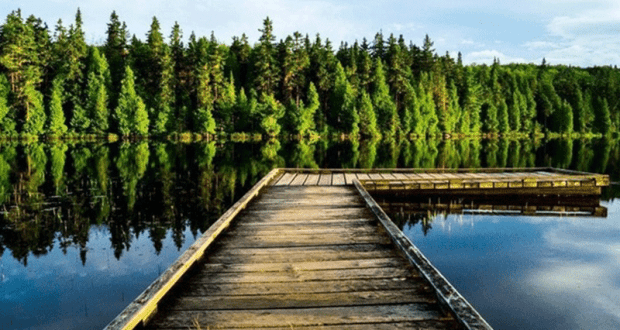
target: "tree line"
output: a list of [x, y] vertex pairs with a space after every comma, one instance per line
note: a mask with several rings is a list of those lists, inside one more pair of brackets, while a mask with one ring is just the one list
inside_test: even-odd
[[259, 40], [252, 46], [246, 35], [233, 38], [229, 46], [214, 37], [198, 37], [192, 32], [185, 45], [181, 27], [175, 23], [166, 42], [157, 18], [153, 19], [145, 41], [130, 35], [126, 24], [112, 11], [103, 45], [88, 45], [85, 40], [80, 9], [68, 27], [59, 19], [52, 32], [42, 20], [32, 15], [24, 19], [20, 10], [10, 12], [0, 30], [0, 134], [7, 136], [32, 135], [63, 136], [116, 134], [122, 136], [165, 136], [183, 133], [214, 134], [258, 133], [271, 137], [289, 135], [303, 137], [323, 135], [346, 135], [352, 137], [430, 137], [444, 134], [457, 135], [597, 134], [608, 135], [620, 129], [619, 95], [620, 91], [620, 71], [611, 66], [587, 68], [542, 64], [501, 64], [497, 59], [490, 65], [464, 65], [460, 53], [454, 58], [448, 53], [438, 56], [427, 34], [421, 46], [406, 42], [403, 36], [376, 34], [374, 40], [342, 44], [335, 50], [330, 41], [296, 32], [277, 42], [270, 18], [264, 20]]

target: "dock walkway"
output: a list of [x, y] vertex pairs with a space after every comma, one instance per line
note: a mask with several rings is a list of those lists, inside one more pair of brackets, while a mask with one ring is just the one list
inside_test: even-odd
[[483, 171], [449, 170], [324, 170], [274, 169], [234, 205], [169, 268], [118, 316], [106, 329], [410, 329], [491, 329], [484, 319], [450, 284], [392, 222], [369, 194], [366, 187], [376, 191], [429, 191], [448, 190], [463, 191], [504, 189], [510, 191], [553, 189], [571, 194], [594, 194], [609, 182], [609, 177], [585, 173], [570, 173], [553, 170], [521, 170]]
[[268, 188], [239, 215], [235, 225], [217, 244], [196, 273], [178, 286], [170, 300], [164, 303], [166, 307], [149, 324], [148, 329], [186, 329], [188, 324], [199, 324], [202, 329], [237, 328], [278, 328], [287, 329], [313, 326], [317, 327], [351, 329], [395, 329], [414, 328], [451, 329], [459, 327], [453, 316], [442, 309], [430, 285], [424, 283], [419, 272], [410, 265], [391, 245], [390, 239], [353, 186], [273, 186]]

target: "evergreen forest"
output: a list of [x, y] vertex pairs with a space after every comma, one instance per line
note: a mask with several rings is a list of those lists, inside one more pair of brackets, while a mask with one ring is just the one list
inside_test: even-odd
[[191, 34], [185, 44], [182, 28], [176, 23], [167, 35], [154, 16], [145, 40], [131, 34], [115, 12], [111, 14], [103, 45], [86, 44], [81, 13], [78, 8], [74, 21], [67, 25], [59, 20], [52, 29], [40, 19], [32, 15], [25, 18], [19, 10], [11, 12], [0, 29], [0, 135], [6, 138], [33, 137], [60, 138], [83, 137], [103, 138], [178, 137], [281, 137], [314, 138], [318, 136], [408, 138], [479, 136], [532, 136], [536, 135], [601, 136], [612, 135], [620, 129], [620, 70], [610, 66], [585, 68], [549, 64], [544, 60], [539, 64], [477, 64], [463, 65], [462, 56], [438, 55], [428, 34], [420, 47], [401, 36], [377, 34], [373, 38], [335, 46], [327, 39], [298, 32], [280, 39], [273, 34], [273, 23], [268, 17], [264, 20], [259, 40], [252, 45], [244, 33], [227, 44], [217, 39], [213, 33], [208, 37]]

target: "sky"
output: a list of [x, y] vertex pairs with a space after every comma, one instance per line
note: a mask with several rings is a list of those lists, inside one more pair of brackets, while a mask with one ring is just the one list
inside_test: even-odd
[[620, 0], [522, 0], [518, 1], [460, 0], [265, 0], [258, 1], [244, 0], [0, 0], [0, 11], [2, 23], [11, 11], [21, 8], [23, 16], [35, 15], [47, 23], [52, 31], [60, 18], [66, 26], [74, 21], [77, 8], [81, 9], [87, 41], [91, 44], [103, 44], [111, 12], [116, 11], [121, 21], [125, 21], [131, 34], [144, 41], [154, 15], [159, 21], [164, 35], [168, 37], [175, 21], [179, 23], [187, 40], [192, 31], [198, 36], [210, 36], [212, 31], [220, 42], [230, 44], [233, 36], [248, 35], [251, 44], [257, 43], [264, 18], [268, 16], [274, 23], [274, 33], [278, 41], [297, 31], [312, 37], [319, 33], [323, 39], [329, 38], [336, 49], [342, 41], [350, 43], [365, 38], [372, 40], [377, 32], [382, 31], [386, 38], [391, 34], [398, 36], [402, 34], [406, 41], [421, 45], [425, 35], [429, 35], [438, 54], [443, 55], [448, 51], [453, 58], [460, 51], [466, 64], [477, 63], [491, 63], [495, 57], [502, 63], [540, 63], [544, 57], [549, 64], [561, 64], [585, 67], [620, 64]]

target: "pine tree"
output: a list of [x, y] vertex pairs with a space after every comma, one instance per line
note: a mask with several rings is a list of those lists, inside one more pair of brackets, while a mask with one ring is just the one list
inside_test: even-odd
[[398, 128], [398, 123], [399, 121], [396, 107], [390, 95], [388, 86], [387, 86], [383, 69], [383, 63], [379, 60], [375, 60], [375, 69], [373, 73], [373, 91], [372, 96], [374, 108], [377, 115], [377, 121], [380, 132], [386, 136], [394, 136]]
[[108, 108], [109, 96], [108, 90], [111, 83], [110, 71], [106, 59], [101, 55], [96, 47], [92, 47], [89, 54], [87, 66], [87, 86], [86, 111], [91, 119], [91, 131], [95, 133], [101, 134], [109, 131], [109, 112]]
[[262, 93], [273, 94], [277, 85], [279, 73], [278, 67], [275, 55], [275, 45], [274, 47], [275, 37], [273, 34], [273, 22], [267, 17], [263, 23], [263, 29], [258, 30], [263, 33], [262, 34], [254, 51], [255, 64], [254, 73], [254, 86], [258, 92]]
[[308, 105], [304, 107], [302, 102], [301, 107], [301, 111], [298, 122], [297, 127], [298, 133], [302, 136], [306, 136], [316, 134], [315, 129], [315, 124], [314, 117], [316, 113], [320, 106], [320, 102], [318, 93], [316, 88], [312, 82], [308, 89]]
[[63, 83], [65, 82], [58, 78], [53, 81], [49, 108], [49, 112], [47, 129], [47, 133], [53, 135], [58, 136], [62, 135], [66, 133], [68, 129], [65, 123], [66, 120], [63, 109]]
[[272, 94], [262, 93], [260, 102], [259, 102], [257, 110], [260, 114], [262, 118], [260, 124], [262, 131], [270, 137], [274, 137], [278, 135], [281, 131], [281, 127], [277, 120], [283, 117], [284, 113], [284, 106], [279, 103]]
[[10, 86], [11, 92], [9, 98], [11, 101], [10, 107], [14, 111], [13, 115], [14, 120], [21, 122], [28, 126], [28, 130], [23, 130], [32, 132], [33, 125], [26, 123], [31, 122], [31, 118], [40, 116], [40, 114], [31, 113], [39, 109], [35, 106], [41, 103], [40, 94], [36, 89], [42, 81], [42, 69], [37, 65], [39, 61], [38, 56], [38, 48], [36, 43], [34, 27], [24, 22], [21, 16], [21, 10], [11, 12], [8, 16], [5, 23], [0, 31], [0, 68], [6, 73]]
[[360, 102], [358, 106], [359, 111], [360, 123], [359, 122], [360, 129], [360, 133], [363, 137], [367, 137], [374, 138], [381, 137], [377, 127], [377, 123], [375, 113], [372, 102], [371, 98], [365, 90], [362, 90], [361, 95]]
[[10, 115], [10, 108], [8, 103], [8, 99], [10, 91], [10, 88], [8, 80], [4, 74], [0, 74], [0, 133], [6, 134], [14, 132], [15, 128], [15, 124], [13, 119]]
[[498, 128], [499, 132], [504, 133], [509, 133], [510, 131], [510, 124], [508, 111], [508, 107], [505, 100], [501, 99], [500, 103], [497, 109]]
[[573, 117], [573, 110], [568, 101], [564, 100], [561, 107], [558, 110], [559, 132], [562, 133], [568, 133], [568, 134], [572, 133], [574, 128], [573, 123], [574, 118]]
[[108, 23], [107, 36], [106, 42], [103, 48], [109, 67], [111, 79], [111, 87], [110, 91], [111, 107], [115, 109], [118, 96], [120, 91], [121, 81], [123, 79], [125, 68], [125, 58], [127, 54], [127, 32], [125, 23], [121, 23], [118, 16], [114, 10], [110, 17], [110, 23]]
[[596, 104], [594, 107], [594, 128], [596, 132], [606, 135], [610, 133], [612, 125], [610, 111], [607, 99], [606, 98], [598, 97], [596, 100]]
[[142, 100], [137, 94], [135, 90], [135, 80], [133, 72], [128, 65], [125, 70], [125, 76], [121, 83], [121, 91], [119, 95], [118, 104], [115, 110], [115, 117], [117, 124], [118, 130], [121, 135], [126, 136], [133, 134], [144, 136], [148, 135], [149, 120], [145, 105]]
[[26, 102], [27, 115], [24, 122], [23, 131], [26, 133], [37, 135], [44, 133], [44, 128], [46, 120], [46, 115], [43, 103], [43, 95], [31, 85], [27, 85], [24, 91], [24, 97], [27, 103]]
[[354, 91], [346, 76], [344, 69], [340, 63], [338, 62], [336, 66], [336, 76], [331, 97], [330, 114], [330, 123], [337, 131], [355, 136], [359, 133], [359, 117], [356, 108]]

